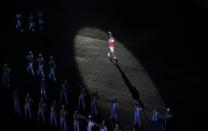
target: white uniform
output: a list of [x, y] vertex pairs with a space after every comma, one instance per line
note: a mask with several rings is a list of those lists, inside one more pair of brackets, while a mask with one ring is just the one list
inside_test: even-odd
[[108, 131], [107, 127], [105, 126], [101, 128], [100, 127], [100, 131]]
[[153, 110], [152, 118], [152, 122], [157, 122], [158, 121], [159, 113], [157, 111]]
[[2, 78], [2, 86], [5, 86], [5, 84], [8, 88], [10, 85], [10, 74], [11, 70], [7, 64], [5, 64], [3, 65]]
[[55, 61], [53, 58], [54, 57], [51, 57], [48, 63], [49, 63], [50, 69], [49, 75], [48, 75], [50, 80], [51, 79], [54, 81], [56, 81], [55, 70], [56, 66]]
[[43, 56], [39, 54], [39, 57], [36, 59], [38, 67], [37, 74], [40, 75], [43, 79], [45, 77], [43, 69], [44, 64], [44, 60]]
[[84, 92], [81, 92], [80, 96], [79, 96], [78, 109], [86, 110], [85, 109], [86, 106], [85, 101], [85, 96]]
[[135, 125], [140, 128], [141, 126], [141, 114], [142, 108], [141, 107], [137, 105], [135, 108], [134, 117], [134, 125]]
[[27, 61], [28, 63], [26, 64], [28, 64], [26, 68], [27, 71], [31, 73], [33, 74], [31, 75], [34, 75], [33, 64], [33, 58], [34, 60], [32, 52], [30, 50], [29, 52], [26, 56]]
[[87, 131], [92, 131], [92, 129], [94, 126], [95, 125], [93, 121], [89, 120], [91, 121], [88, 122]]
[[37, 14], [38, 18], [38, 23], [40, 30], [42, 30], [45, 22], [44, 21], [44, 16], [42, 12], [38, 12]]
[[21, 32], [25, 31], [23, 29], [22, 15], [23, 14], [17, 13], [16, 16], [16, 29], [20, 31]]
[[97, 96], [95, 94], [93, 97], [92, 95], [91, 104], [91, 110], [92, 114], [97, 115], [98, 114], [97, 107]]
[[118, 103], [114, 102], [112, 105], [111, 110], [111, 119], [113, 119], [117, 120], [118, 116]]
[[31, 30], [32, 32], [35, 31], [35, 20], [33, 15], [31, 14], [28, 19], [29, 27], [28, 26], [30, 32]]

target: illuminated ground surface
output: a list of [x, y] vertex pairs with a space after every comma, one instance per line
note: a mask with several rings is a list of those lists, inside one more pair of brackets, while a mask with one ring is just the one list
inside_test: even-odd
[[[75, 55], [79, 70], [88, 90], [92, 92], [98, 91], [100, 98], [99, 103], [99, 107], [104, 116], [109, 116], [109, 114], [111, 103], [110, 101], [115, 97], [119, 98], [118, 99], [119, 105], [119, 117], [121, 124], [126, 131], [132, 129], [134, 106], [134, 102], [131, 94], [134, 93], [129, 90], [127, 85], [118, 68], [107, 58], [107, 54], [108, 50], [105, 37], [102, 39], [96, 39], [96, 33], [100, 36], [107, 34], [97, 29], [89, 28], [84, 28], [79, 31], [75, 39]], [[143, 114], [144, 129], [147, 130], [149, 125], [148, 120], [150, 117], [152, 110], [159, 106], [164, 106], [161, 98], [159, 93], [154, 84], [142, 66], [126, 48], [122, 44], [118, 42], [117, 48], [115, 49], [116, 55], [118, 58], [118, 63], [122, 71], [130, 82], [136, 89], [145, 108], [144, 111], [148, 117], [148, 118]]]

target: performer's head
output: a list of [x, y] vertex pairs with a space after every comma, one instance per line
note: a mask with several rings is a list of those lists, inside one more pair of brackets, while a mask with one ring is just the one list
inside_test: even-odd
[[67, 84], [69, 82], [66, 80], [65, 79], [64, 84]]
[[31, 49], [28, 53], [31, 55], [32, 53]]
[[108, 31], [110, 38], [112, 37], [112, 32], [110, 31]]
[[92, 118], [92, 116], [90, 115], [88, 115], [88, 119], [91, 120]]
[[26, 96], [29, 97], [30, 95], [30, 93], [27, 93]]
[[101, 124], [103, 125], [101, 126], [105, 126], [105, 120], [103, 120]]

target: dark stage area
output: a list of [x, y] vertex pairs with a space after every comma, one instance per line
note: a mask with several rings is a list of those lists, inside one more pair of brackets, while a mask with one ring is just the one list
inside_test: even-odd
[[[90, 99], [90, 95], [97, 90], [100, 95], [99, 106], [99, 115], [94, 119], [100, 123], [102, 119], [107, 119], [108, 109], [110, 98], [113, 98], [115, 92], [121, 99], [122, 106], [121, 117], [121, 128], [123, 122], [123, 131], [129, 131], [132, 127], [132, 122], [128, 119], [133, 119], [133, 115], [130, 116], [125, 113], [134, 110], [127, 105], [133, 103], [132, 100], [137, 100], [144, 105], [144, 110], [146, 111], [144, 131], [149, 130], [150, 126], [148, 123], [150, 118], [151, 111], [158, 103], [170, 107], [173, 117], [168, 121], [166, 131], [193, 131], [198, 129], [193, 120], [198, 107], [192, 105], [194, 100], [193, 94], [197, 92], [196, 90], [200, 79], [198, 69], [200, 65], [194, 52], [199, 50], [193, 44], [186, 45], [185, 36], [185, 19], [186, 5], [181, 1], [167, 1], [163, 0], [155, 1], [151, 0], [141, 1], [126, 1], [108, 0], [102, 1], [88, 0], [84, 1], [78, 0], [62, 0], [58, 1], [44, 0], [17, 0], [8, 2], [4, 5], [7, 10], [2, 11], [0, 51], [0, 62], [1, 66], [6, 62], [11, 66], [11, 84], [10, 88], [0, 87], [0, 130], [59, 130], [59, 128], [51, 127], [49, 123], [41, 124], [37, 122], [37, 103], [39, 102], [40, 94], [39, 90], [40, 86], [39, 78], [36, 76], [33, 77], [27, 73], [25, 67], [26, 65], [25, 56], [29, 50], [33, 50], [35, 59], [40, 52], [45, 57], [46, 62], [51, 55], [55, 57], [56, 61], [57, 83], [47, 80], [49, 93], [49, 98], [48, 105], [50, 106], [53, 99], [58, 101], [61, 85], [66, 78], [69, 82], [71, 93], [69, 97], [70, 105], [67, 109], [69, 112], [69, 128], [73, 131], [73, 113], [76, 107], [80, 90], [79, 85], [86, 87], [88, 94], [87, 99]], [[43, 10], [45, 17], [45, 27], [43, 31], [27, 32], [18, 32], [15, 28], [15, 16], [17, 12], [22, 12], [25, 17], [39, 10]], [[22, 112], [22, 116], [16, 116], [13, 112], [13, 95], [14, 89], [18, 89], [20, 93], [21, 105], [22, 107], [26, 92], [30, 92], [34, 100], [33, 111], [34, 116], [32, 120], [25, 120]], [[107, 33], [109, 30], [113, 32], [113, 35], [120, 45], [115, 52], [118, 52], [118, 66], [108, 60], [106, 55], [104, 42], [108, 40]], [[193, 15], [193, 19], [199, 17], [200, 9], [202, 7], [192, 2], [192, 8], [197, 12]], [[83, 115], [87, 116], [90, 106], [88, 102], [87, 110]], [[108, 97], [102, 100], [104, 94], [108, 92]], [[45, 67], [45, 74], [49, 70]], [[126, 100], [122, 97], [126, 95]], [[87, 125], [84, 122], [83, 127]], [[109, 128], [110, 131], [114, 129]], [[81, 130], [85, 131], [86, 128]], [[154, 94], [148, 94], [149, 92]]]

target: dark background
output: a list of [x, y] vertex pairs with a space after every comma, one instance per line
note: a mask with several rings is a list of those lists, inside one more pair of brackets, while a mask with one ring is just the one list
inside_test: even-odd
[[[165, 0], [125, 1], [108, 0], [102, 1], [88, 0], [84, 1], [78, 0], [63, 0], [59, 1], [43, 0], [17, 0], [15, 1], [8, 1], [2, 4], [1, 13], [1, 25], [0, 60], [1, 64], [6, 61], [13, 64], [12, 69], [16, 71], [16, 76], [19, 76], [23, 70], [17, 70], [15, 65], [19, 65], [19, 69], [24, 65], [23, 60], [25, 53], [29, 48], [37, 52], [44, 52], [43, 55], [54, 54], [56, 58], [59, 58], [58, 62], [62, 64], [60, 67], [66, 69], [58, 73], [63, 76], [68, 76], [67, 72], [75, 75], [71, 75], [69, 80], [79, 78], [79, 71], [76, 70], [76, 64], [65, 64], [65, 60], [69, 57], [73, 62], [73, 39], [75, 34], [81, 27], [90, 26], [98, 28], [106, 31], [111, 30], [119, 41], [127, 43], [126, 47], [131, 51], [148, 72], [159, 90], [166, 104], [173, 109], [174, 116], [171, 122], [171, 130], [196, 130], [200, 127], [193, 120], [198, 118], [198, 109], [201, 104], [198, 100], [200, 83], [200, 78], [199, 74], [201, 70], [201, 63], [199, 59], [201, 55], [200, 46], [202, 39], [203, 33], [199, 30], [207, 23], [204, 17], [207, 12], [207, 4], [199, 1], [192, 1], [190, 22], [186, 20], [191, 9], [182, 1]], [[46, 28], [44, 32], [28, 33], [19, 33], [15, 32], [15, 14], [17, 11], [24, 12], [26, 16], [36, 11], [38, 8], [45, 12], [47, 24]], [[16, 117], [14, 120], [12, 115], [7, 116], [7, 103], [10, 103], [4, 98], [5, 92], [1, 92], [1, 115], [4, 114], [1, 120], [6, 122], [1, 123], [2, 129], [6, 127], [10, 131], [16, 124]], [[16, 127], [24, 130], [24, 121]], [[70, 48], [71, 56], [66, 56], [67, 49]], [[189, 41], [186, 40], [185, 33], [187, 37]], [[39, 129], [44, 129], [41, 125]], [[29, 129], [33, 129], [32, 125]], [[191, 30], [194, 32], [190, 34]], [[5, 126], [10, 124], [12, 126]], [[184, 29], [188, 26], [187, 30]], [[9, 120], [3, 120], [7, 118]]]

